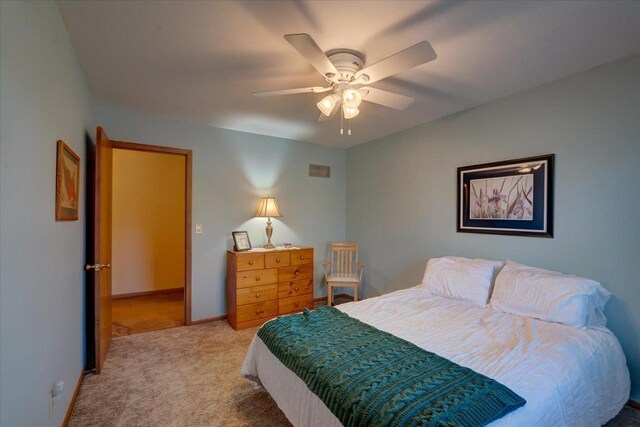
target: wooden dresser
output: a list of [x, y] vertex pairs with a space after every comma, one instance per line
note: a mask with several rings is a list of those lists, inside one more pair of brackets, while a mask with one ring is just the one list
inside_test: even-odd
[[304, 307], [313, 308], [314, 273], [314, 248], [302, 247], [298, 249], [284, 250], [274, 250], [262, 252], [247, 252], [227, 251], [227, 277], [226, 281], [227, 299], [227, 318], [232, 327], [237, 330], [261, 325], [266, 321], [276, 316], [301, 311]]

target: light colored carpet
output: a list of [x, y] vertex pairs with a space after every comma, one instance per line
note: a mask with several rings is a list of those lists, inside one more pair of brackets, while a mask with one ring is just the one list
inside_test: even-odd
[[254, 390], [250, 383], [240, 376], [240, 369], [249, 344], [257, 328], [235, 332], [225, 320], [208, 324], [177, 328], [114, 338], [102, 374], [85, 377], [68, 425], [73, 426], [176, 426], [286, 426], [290, 425], [275, 403], [264, 389]]
[[[156, 427], [207, 426], [289, 426], [288, 421], [266, 391], [253, 389], [249, 382], [240, 377], [240, 369], [248, 346], [257, 328], [235, 332], [225, 320], [208, 324], [170, 329], [114, 338], [103, 373], [86, 377], [82, 384], [70, 421], [69, 426], [152, 426]], [[607, 427], [640, 426], [640, 411], [626, 407], [621, 414], [609, 423]]]

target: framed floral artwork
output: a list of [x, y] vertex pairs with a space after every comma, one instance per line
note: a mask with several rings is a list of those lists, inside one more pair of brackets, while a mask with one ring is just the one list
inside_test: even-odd
[[457, 232], [518, 235], [522, 236], [553, 237], [553, 198], [554, 154], [468, 166], [458, 168], [458, 180], [457, 201], [458, 207]]
[[57, 147], [56, 187], [56, 197], [55, 216], [57, 221], [61, 221], [78, 220], [79, 200], [80, 162], [80, 157], [68, 146], [61, 140], [57, 140]]

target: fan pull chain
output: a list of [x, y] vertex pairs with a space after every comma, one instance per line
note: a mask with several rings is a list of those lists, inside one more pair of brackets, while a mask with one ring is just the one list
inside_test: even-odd
[[348, 124], [349, 128], [348, 129], [348, 135], [351, 136], [351, 119], [349, 119]]
[[343, 123], [343, 113], [341, 110], [341, 122], [340, 135], [343, 135], [344, 134]]

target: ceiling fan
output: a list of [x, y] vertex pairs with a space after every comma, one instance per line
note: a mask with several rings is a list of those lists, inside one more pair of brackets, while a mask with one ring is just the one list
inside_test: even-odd
[[[341, 110], [341, 119], [352, 119], [359, 114], [358, 107], [363, 100], [399, 110], [403, 110], [415, 100], [406, 96], [378, 89], [367, 85], [383, 79], [392, 75], [436, 59], [436, 53], [427, 41], [423, 41], [371, 65], [365, 67], [363, 55], [357, 51], [346, 49], [335, 49], [325, 54], [309, 34], [288, 34], [283, 37], [322, 75], [329, 86], [325, 87], [320, 86], [260, 92], [254, 92], [253, 95], [259, 97], [308, 93], [320, 93], [331, 92], [316, 104], [321, 113], [318, 122], [331, 119]], [[345, 133], [341, 127], [340, 134]], [[352, 134], [349, 128], [348, 135]]]

